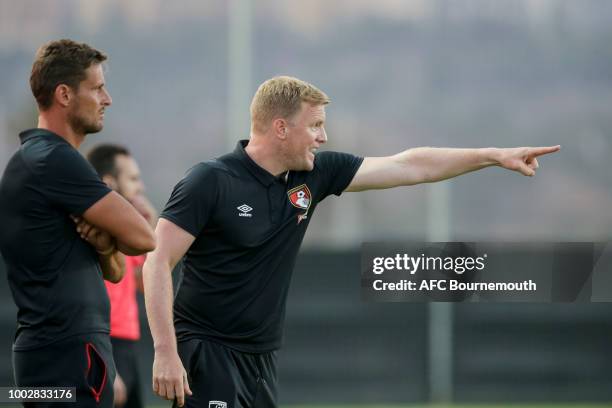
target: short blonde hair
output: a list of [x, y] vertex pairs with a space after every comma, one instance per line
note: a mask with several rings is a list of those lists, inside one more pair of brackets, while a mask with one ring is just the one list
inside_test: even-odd
[[289, 119], [300, 110], [302, 101], [315, 105], [327, 105], [330, 101], [329, 97], [323, 92], [313, 85], [297, 78], [286, 76], [277, 76], [266, 81], [260, 85], [252, 100], [250, 108], [251, 119], [254, 130], [261, 132], [265, 132], [273, 119], [279, 118]]

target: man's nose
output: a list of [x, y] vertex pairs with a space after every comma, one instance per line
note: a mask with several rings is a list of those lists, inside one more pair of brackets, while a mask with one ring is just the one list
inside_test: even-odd
[[104, 90], [104, 94], [103, 105], [106, 106], [110, 106], [112, 103], [112, 99], [108, 91], [106, 90]]
[[322, 127], [321, 130], [318, 142], [322, 144], [327, 142], [327, 135], [326, 131], [324, 127]]

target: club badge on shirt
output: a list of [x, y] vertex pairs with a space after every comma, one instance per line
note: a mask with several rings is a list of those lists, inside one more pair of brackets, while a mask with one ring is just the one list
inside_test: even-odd
[[312, 199], [312, 195], [307, 185], [303, 184], [291, 189], [287, 192], [290, 203], [295, 207], [306, 211], [297, 215], [297, 225], [303, 220], [307, 218], [308, 211], [311, 204]]

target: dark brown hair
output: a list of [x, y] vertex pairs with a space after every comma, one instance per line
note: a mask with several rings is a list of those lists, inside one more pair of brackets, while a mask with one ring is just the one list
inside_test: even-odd
[[118, 177], [118, 170], [116, 166], [116, 156], [121, 155], [130, 156], [129, 150], [124, 146], [113, 144], [99, 144], [87, 153], [87, 158], [101, 178], [106, 175], [110, 175], [116, 178]]
[[61, 39], [44, 44], [38, 50], [32, 68], [30, 79], [31, 90], [41, 110], [48, 109], [52, 104], [54, 92], [58, 85], [63, 84], [70, 86], [73, 90], [78, 90], [79, 85], [86, 77], [85, 70], [93, 64], [98, 64], [108, 59], [106, 55], [84, 43], [80, 43], [67, 39]]

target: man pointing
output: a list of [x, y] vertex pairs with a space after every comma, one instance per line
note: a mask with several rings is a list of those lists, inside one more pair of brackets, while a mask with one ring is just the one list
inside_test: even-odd
[[[345, 153], [317, 151], [327, 141], [325, 105], [329, 103], [327, 95], [309, 83], [290, 77], [275, 77], [260, 85], [251, 103], [251, 139], [239, 141], [233, 152], [216, 159], [195, 165], [175, 187], [157, 225], [157, 248], [147, 259], [144, 269], [146, 307], [154, 342], [153, 389], [160, 396], [191, 407], [211, 406], [260, 408], [277, 406], [276, 350], [280, 347], [287, 294], [296, 256], [311, 218], [319, 202], [329, 196], [348, 192], [390, 188], [439, 181], [495, 165], [532, 177], [538, 167], [537, 157], [559, 150], [560, 146], [535, 148], [483, 149], [416, 148], [386, 157], [359, 157]], [[173, 306], [170, 272], [181, 259], [183, 277]]]

